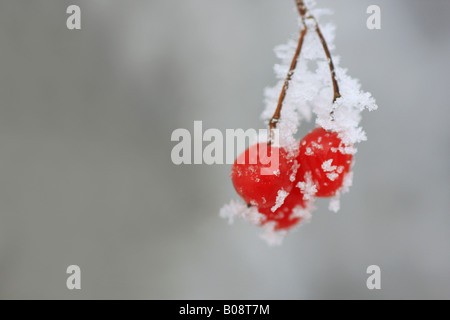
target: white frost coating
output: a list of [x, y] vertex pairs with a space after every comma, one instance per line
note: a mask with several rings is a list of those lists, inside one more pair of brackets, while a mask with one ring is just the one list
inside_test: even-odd
[[303, 225], [310, 222], [312, 216], [311, 214], [312, 208], [313, 210], [312, 206], [307, 205], [305, 209], [300, 206], [295, 207], [291, 216], [291, 218], [299, 217], [301, 219], [298, 225], [299, 226]]
[[[366, 109], [370, 111], [377, 109], [375, 100], [370, 93], [362, 91], [359, 81], [349, 76], [346, 69], [340, 67], [340, 58], [332, 53], [333, 61], [340, 90], [341, 96], [332, 106], [333, 91], [328, 63], [323, 48], [315, 30], [313, 20], [307, 19], [308, 28], [299, 60], [284, 101], [280, 119], [277, 127], [280, 131], [280, 145], [295, 143], [294, 136], [303, 121], [310, 121], [315, 114], [316, 118], [316, 124], [328, 130], [336, 131], [344, 143], [351, 146], [346, 148], [344, 152], [354, 154], [357, 150], [351, 145], [367, 139], [365, 133], [360, 126], [361, 112]], [[298, 37], [296, 33], [295, 38], [291, 39], [286, 44], [275, 47], [275, 52], [280, 61], [274, 68], [275, 74], [279, 81], [274, 87], [265, 89], [265, 101], [266, 107], [261, 117], [266, 121], [270, 119], [276, 107], [281, 89], [297, 45]], [[331, 52], [334, 50], [334, 40], [335, 26], [331, 23], [320, 23], [322, 17], [332, 14], [328, 9], [315, 9], [316, 2], [312, 0], [304, 3], [319, 22], [321, 30]], [[330, 116], [330, 112], [334, 110], [334, 122]]]
[[304, 200], [312, 200], [317, 192], [317, 188], [313, 181], [312, 180], [312, 176], [310, 172], [306, 172], [305, 175], [305, 181], [298, 182], [296, 186], [302, 191]]
[[229, 224], [233, 224], [235, 217], [240, 217], [249, 222], [253, 224], [259, 224], [265, 216], [259, 213], [255, 206], [250, 208], [246, 205], [244, 201], [240, 200], [231, 200], [229, 204], [224, 205], [221, 209], [219, 214], [221, 218], [228, 219]]
[[324, 172], [332, 172], [336, 170], [337, 168], [337, 166], [334, 166], [332, 165], [333, 159], [329, 159], [329, 160], [323, 162], [321, 166]]
[[348, 192], [350, 187], [352, 186], [353, 182], [353, 172], [349, 172], [344, 176], [343, 183], [343, 184], [340, 191], [342, 192], [340, 193], [346, 193]]
[[323, 149], [323, 145], [318, 143], [314, 141], [312, 141], [311, 144], [315, 149]]
[[345, 174], [342, 187], [340, 188], [334, 197], [330, 200], [328, 209], [334, 212], [338, 212], [340, 209], [340, 199], [341, 195], [348, 192], [353, 180], [353, 172], [348, 172], [350, 173]]
[[337, 166], [333, 166], [332, 163], [333, 159], [329, 159], [329, 160], [323, 162], [321, 166], [322, 170], [325, 172], [327, 172], [326, 175], [329, 180], [333, 181], [339, 177], [339, 173], [342, 173], [343, 169], [342, 165], [338, 168]]
[[275, 231], [275, 227], [276, 223], [274, 222], [267, 222], [263, 227], [264, 233], [260, 234], [260, 238], [261, 238], [266, 241], [268, 245], [273, 246], [278, 246], [282, 244], [284, 238], [287, 233], [286, 231]]
[[280, 207], [282, 206], [286, 198], [289, 194], [289, 193], [284, 190], [284, 189], [280, 189], [277, 194], [276, 201], [275, 205], [271, 208], [271, 211], [274, 212]]
[[329, 210], [334, 212], [338, 212], [340, 208], [340, 194], [339, 192], [330, 200], [329, 205]]
[[289, 178], [290, 181], [293, 182], [295, 181], [297, 172], [300, 167], [300, 162], [299, 164], [297, 160], [294, 160], [294, 162], [291, 171], [292, 169], [292, 172]]
[[336, 180], [339, 176], [339, 174], [334, 172], [330, 173], [327, 173], [326, 175], [328, 179], [332, 181]]

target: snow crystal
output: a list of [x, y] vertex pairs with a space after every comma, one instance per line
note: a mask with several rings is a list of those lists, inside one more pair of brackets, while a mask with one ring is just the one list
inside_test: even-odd
[[290, 181], [293, 182], [295, 181], [297, 172], [300, 167], [300, 163], [297, 162], [297, 160], [294, 160], [294, 161], [291, 171], [292, 169], [292, 172], [289, 178]]
[[263, 233], [259, 236], [269, 244], [267, 245], [273, 246], [277, 246], [281, 245], [284, 238], [287, 233], [286, 231], [275, 231], [275, 222], [272, 221], [272, 222], [265, 223], [263, 227], [264, 233]]
[[356, 153], [356, 149], [355, 147], [350, 145], [351, 146], [344, 146], [342, 145], [338, 147], [332, 147], [330, 148], [331, 152], [335, 153], [339, 151], [340, 153], [345, 154], [354, 154]]
[[[295, 142], [294, 136], [301, 125], [301, 121], [310, 121], [312, 113], [316, 116], [316, 124], [328, 130], [337, 132], [345, 144], [351, 146], [358, 142], [366, 140], [366, 135], [360, 125], [361, 117], [361, 111], [378, 109], [375, 100], [370, 93], [362, 91], [360, 81], [349, 76], [346, 69], [340, 67], [340, 60], [338, 56], [332, 54], [336, 75], [340, 90], [341, 97], [332, 105], [333, 91], [328, 62], [321, 43], [315, 31], [315, 22], [311, 19], [306, 19], [308, 29], [294, 75], [289, 84], [289, 89], [286, 94], [278, 126], [280, 131], [281, 145]], [[274, 87], [265, 89], [265, 101], [266, 107], [261, 117], [267, 121], [272, 116], [277, 104], [279, 95], [282, 87], [298, 42], [298, 34], [285, 44], [276, 47], [275, 52], [280, 61], [274, 68], [276, 78], [280, 80]], [[315, 8], [315, 1], [305, 1], [306, 5], [319, 22], [320, 28], [331, 53], [334, 49], [335, 26], [331, 23], [321, 24], [320, 20], [323, 16], [331, 14], [330, 10]], [[346, 153], [355, 153], [356, 149], [349, 147]], [[334, 109], [334, 121], [329, 114]]]
[[308, 173], [305, 173], [305, 181], [302, 181], [297, 183], [297, 187], [302, 191], [304, 200], [310, 200], [314, 198], [314, 196], [317, 192], [317, 188], [313, 181], [312, 180], [312, 176], [310, 172], [306, 172]]
[[340, 209], [340, 196], [343, 194], [348, 192], [353, 180], [353, 172], [348, 172], [350, 173], [345, 174], [342, 187], [340, 188], [334, 197], [330, 200], [328, 209], [334, 212], [338, 212]]
[[330, 200], [329, 206], [329, 210], [334, 212], [338, 212], [340, 208], [340, 194], [338, 194]]
[[343, 183], [343, 184], [341, 188], [343, 194], [348, 192], [350, 187], [352, 186], [353, 182], [353, 172], [349, 172], [344, 176]]
[[333, 172], [331, 173], [327, 173], [326, 175], [329, 180], [333, 181], [340, 176], [338, 175], [340, 174]]
[[219, 215], [221, 218], [228, 219], [229, 224], [233, 224], [235, 217], [240, 217], [248, 221], [253, 224], [259, 224], [265, 216], [259, 213], [256, 207], [248, 207], [244, 201], [240, 200], [231, 200], [229, 204], [224, 205], [220, 211]]
[[305, 209], [300, 206], [295, 207], [294, 209], [291, 217], [293, 218], [297, 217], [301, 218], [301, 219], [298, 225], [299, 226], [303, 225], [310, 222], [311, 218], [312, 217], [311, 212], [313, 208], [312, 205], [307, 205]]
[[312, 141], [311, 144], [315, 149], [323, 149], [323, 145], [315, 142], [316, 141]]
[[274, 212], [280, 207], [282, 206], [286, 198], [289, 194], [289, 193], [282, 189], [280, 190], [279, 190], [277, 194], [276, 201], [275, 205], [271, 208], [271, 211]]
[[329, 159], [329, 160], [324, 161], [321, 166], [325, 173], [326, 172], [332, 172], [336, 170], [337, 168], [337, 166], [333, 166], [332, 163], [333, 159]]

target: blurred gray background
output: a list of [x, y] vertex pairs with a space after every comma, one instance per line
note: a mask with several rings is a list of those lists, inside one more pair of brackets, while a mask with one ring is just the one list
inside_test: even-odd
[[[277, 61], [272, 48], [298, 33], [297, 16], [292, 0], [213, 0], [99, 0], [93, 1], [11, 0], [0, 3], [0, 298], [41, 299], [115, 298], [160, 299], [309, 299], [450, 298], [450, 107], [449, 103], [450, 45], [450, 2], [446, 0], [376, 0], [318, 0], [320, 7], [330, 7], [336, 14], [331, 18], [337, 24], [336, 51], [349, 74], [360, 79], [364, 89], [373, 93], [379, 105], [379, 111], [363, 114], [363, 125], [370, 139], [360, 145], [356, 158], [354, 186], [342, 199], [340, 213], [329, 213], [326, 201], [320, 201], [311, 223], [289, 235], [281, 247], [270, 248], [258, 237], [259, 229], [241, 221], [230, 227], [217, 215], [222, 205], [236, 196], [229, 178], [230, 166], [185, 165], [177, 167], [171, 163], [171, 132], [178, 127], [193, 131], [193, 120], [204, 120], [204, 128], [265, 128], [259, 117], [263, 107], [263, 88], [275, 84], [272, 66]], [[382, 9], [382, 30], [372, 32], [366, 28], [366, 7], [377, 3]], [[369, 291], [366, 287], [366, 266], [378, 264], [382, 271], [382, 290]], [[73, 263], [82, 267], [81, 291], [66, 289], [66, 268]], [[66, 8], [71, 4], [81, 5], [81, 31], [69, 31], [66, 27]]]

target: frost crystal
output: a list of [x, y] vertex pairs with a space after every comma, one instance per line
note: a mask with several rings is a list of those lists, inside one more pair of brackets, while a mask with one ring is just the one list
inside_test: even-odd
[[338, 173], [331, 172], [333, 173], [327, 173], [326, 175], [329, 180], [333, 181], [340, 176], [339, 175]]
[[302, 225], [310, 222], [312, 215], [311, 216], [311, 211], [314, 209], [313, 204], [312, 202], [308, 202], [305, 209], [300, 206], [295, 207], [292, 214], [292, 218], [298, 217], [301, 218], [299, 225], [300, 226]]
[[273, 246], [277, 246], [282, 244], [284, 238], [287, 233], [286, 231], [276, 231], [274, 230], [275, 226], [275, 222], [267, 222], [263, 227], [264, 233], [263, 233], [259, 236], [269, 244], [267, 245]]
[[290, 181], [293, 182], [295, 181], [296, 176], [297, 172], [300, 167], [300, 164], [296, 161], [298, 160], [294, 160], [294, 163], [292, 167], [292, 172], [289, 178]]
[[340, 208], [340, 195], [338, 194], [330, 200], [329, 206], [329, 210], [334, 212], [338, 212]]
[[[310, 121], [315, 114], [316, 118], [316, 124], [328, 130], [339, 132], [339, 136], [346, 145], [353, 145], [358, 142], [366, 140], [366, 134], [360, 126], [361, 112], [365, 109], [370, 111], [377, 109], [375, 100], [370, 93], [363, 91], [358, 80], [351, 77], [347, 74], [347, 70], [339, 66], [339, 57], [332, 54], [336, 75], [342, 97], [332, 104], [333, 91], [328, 63], [320, 41], [315, 31], [315, 27], [312, 19], [307, 19], [308, 29], [298, 63], [289, 85], [278, 125], [280, 132], [280, 144], [290, 144], [296, 142], [294, 137], [303, 120]], [[277, 105], [278, 97], [288, 70], [297, 45], [297, 34], [295, 39], [290, 39], [286, 44], [275, 47], [276, 56], [282, 61], [274, 67], [275, 74], [279, 81], [274, 87], [265, 89], [265, 102], [266, 106], [261, 118], [266, 121], [270, 119]], [[332, 23], [320, 24], [321, 30], [331, 52], [333, 52], [335, 27]], [[304, 1], [307, 7], [320, 23], [321, 18], [331, 14], [330, 10], [315, 9], [316, 1]], [[356, 149], [348, 147], [346, 153], [355, 153]], [[329, 114], [334, 109], [334, 122]]]
[[314, 155], [314, 153], [311, 148], [307, 147], [305, 153], [305, 155], [310, 156]]
[[[337, 178], [339, 177], [339, 173], [342, 173], [343, 169], [342, 165], [338, 168], [337, 166], [333, 166], [332, 163], [333, 159], [329, 159], [329, 160], [323, 162], [321, 166], [324, 172], [327, 172], [326, 175], [329, 180], [333, 181]], [[336, 170], [337, 172], [337, 173], [335, 172]]]
[[280, 190], [279, 190], [277, 194], [276, 201], [275, 205], [271, 208], [271, 211], [274, 212], [280, 207], [282, 206], [286, 198], [289, 194], [289, 193], [282, 189]]
[[353, 172], [350, 172], [344, 175], [343, 185], [341, 188], [337, 193], [330, 201], [329, 206], [329, 210], [334, 212], [338, 212], [340, 208], [340, 198], [341, 194], [346, 193], [348, 192], [353, 180]]
[[317, 192], [317, 188], [315, 184], [312, 179], [312, 176], [310, 172], [306, 172], [305, 175], [305, 181], [302, 181], [297, 183], [297, 187], [302, 191], [304, 200], [312, 200]]
[[329, 160], [323, 162], [321, 166], [324, 171], [327, 172], [332, 172], [336, 170], [337, 168], [337, 166], [333, 166], [332, 163], [333, 159], [329, 159]]
[[259, 224], [265, 216], [259, 213], [256, 207], [249, 207], [241, 200], [231, 200], [230, 203], [223, 206], [219, 214], [221, 218], [228, 219], [229, 224], [233, 223], [235, 217], [240, 217], [249, 222], [253, 224]]

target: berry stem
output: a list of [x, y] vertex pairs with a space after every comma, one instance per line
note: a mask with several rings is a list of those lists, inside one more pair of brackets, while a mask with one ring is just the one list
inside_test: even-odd
[[305, 35], [307, 31], [306, 24], [303, 23], [303, 28], [301, 31], [297, 47], [292, 61], [281, 91], [278, 102], [277, 107], [272, 117], [269, 122], [269, 127], [272, 136], [272, 130], [275, 129], [278, 122], [280, 118], [282, 106], [286, 95], [287, 90], [289, 87], [289, 83], [292, 78], [295, 69], [300, 55], [304, 40]]
[[[342, 97], [341, 96], [338, 83], [336, 78], [336, 74], [334, 64], [328, 46], [324, 37], [321, 31], [318, 23], [316, 19], [311, 15], [310, 18], [315, 22], [316, 32], [320, 40], [327, 58], [327, 59], [329, 66], [331, 77], [333, 88], [333, 98], [332, 103], [334, 104], [338, 98]], [[330, 113], [331, 120], [334, 121], [334, 112], [335, 110], [333, 105], [333, 109]], [[303, 0], [296, 0], [299, 1], [303, 2]]]
[[[333, 88], [333, 97], [332, 104], [334, 104], [338, 98], [342, 97], [341, 96], [338, 83], [336, 77], [335, 69], [332, 57], [325, 39], [322, 33], [318, 23], [314, 16], [311, 14], [305, 18], [307, 11], [303, 0], [296, 0], [299, 10], [300, 14], [302, 17], [303, 21], [308, 18], [313, 20], [315, 24], [315, 30], [320, 40], [326, 56], [329, 66]], [[334, 106], [330, 114], [331, 120], [334, 121]]]
[[[269, 142], [273, 141], [273, 129], [275, 129], [280, 118], [282, 106], [288, 89], [290, 80], [291, 80], [299, 58], [307, 30], [306, 19], [312, 19], [315, 24], [315, 30], [320, 40], [326, 56], [329, 66], [333, 88], [333, 98], [332, 103], [334, 104], [337, 99], [341, 97], [338, 82], [337, 82], [334, 64], [328, 46], [317, 21], [314, 16], [310, 14], [307, 16], [308, 11], [303, 0], [296, 0], [297, 7], [301, 18], [303, 27], [301, 31], [297, 47], [279, 97], [277, 107], [272, 117], [269, 121], [269, 125], [271, 138]], [[330, 114], [331, 120], [334, 121], [334, 106]]]
[[[315, 30], [320, 40], [326, 56], [329, 66], [333, 88], [333, 98], [332, 103], [334, 104], [338, 98], [342, 97], [341, 96], [338, 83], [336, 78], [336, 74], [334, 65], [333, 60], [326, 41], [322, 33], [318, 23], [315, 17], [311, 13], [306, 17], [308, 10], [304, 4], [304, 0], [296, 0], [299, 12], [302, 18], [303, 22], [307, 19], [313, 19], [315, 26]], [[334, 106], [330, 114], [331, 120], [334, 121]]]

